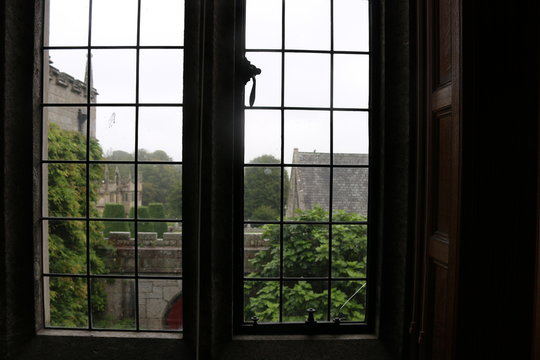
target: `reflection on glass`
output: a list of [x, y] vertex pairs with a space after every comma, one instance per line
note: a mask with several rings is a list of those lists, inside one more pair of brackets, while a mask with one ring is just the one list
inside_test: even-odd
[[95, 135], [102, 149], [102, 154], [99, 156], [92, 156], [91, 160], [121, 161], [134, 160], [135, 140], [135, 107], [107, 107], [91, 107], [91, 114], [94, 122], [93, 126]]
[[[47, 143], [43, 154], [45, 159], [54, 160], [86, 160], [86, 140], [87, 124], [86, 107], [65, 107], [44, 107], [43, 112], [44, 129], [47, 136]], [[96, 154], [100, 152], [96, 143], [92, 140], [91, 145], [91, 152]]]
[[[284, 276], [291, 277], [315, 277], [328, 275], [328, 225], [293, 224], [295, 225], [284, 224], [283, 229], [284, 262], [283, 265]], [[304, 221], [312, 221], [312, 218], [306, 214]]]
[[[247, 220], [279, 220], [281, 196], [281, 169], [278, 167], [262, 166], [260, 167], [246, 167], [244, 170], [244, 218]], [[265, 156], [268, 162], [277, 161], [269, 156]]]
[[107, 0], [93, 0], [92, 5], [92, 46], [122, 46], [136, 45], [137, 41], [137, 24], [138, 0], [117, 0], [113, 1]]
[[139, 87], [139, 99], [141, 103], [182, 103], [183, 91], [183, 50], [164, 49], [156, 50], [140, 50]]
[[[366, 278], [367, 252], [367, 225], [344, 225], [332, 225], [332, 275], [335, 277], [349, 277]], [[335, 221], [357, 221], [363, 219], [357, 215], [341, 213], [338, 218], [334, 218]]]
[[[182, 165], [147, 164], [138, 165], [138, 170], [140, 181], [142, 185], [140, 198], [142, 203], [139, 202], [138, 218], [165, 219], [180, 219], [182, 214]], [[156, 151], [151, 153], [140, 154], [139, 160], [152, 159], [156, 160], [167, 155], [162, 151]]]
[[184, 31], [184, 1], [172, 0], [163, 0], [159, 1], [151, 0], [141, 0], [141, 7], [140, 42], [141, 45], [155, 46], [159, 45], [170, 46], [176, 46], [183, 45]]
[[44, 223], [43, 231], [47, 235], [48, 241], [47, 246], [48, 250], [44, 255], [44, 267], [49, 273], [56, 274], [86, 274], [86, 226], [84, 221], [61, 221], [51, 220]]
[[278, 281], [244, 281], [244, 321], [249, 322], [253, 322], [255, 316], [259, 323], [266, 322], [275, 322], [279, 321], [279, 290], [280, 286]]
[[47, 195], [48, 215], [44, 214], [45, 216], [58, 217], [84, 217], [86, 213], [86, 168], [84, 164], [54, 163], [44, 165], [43, 171], [44, 177], [48, 180]]
[[331, 31], [330, 22], [330, 1], [326, 0], [289, 0], [285, 2], [285, 48], [290, 49], [330, 50], [330, 35]]
[[284, 134], [285, 148], [285, 163], [318, 164], [330, 164], [329, 154], [330, 148], [330, 113], [327, 111], [302, 111], [290, 110], [285, 112]]
[[[333, 208], [334, 220], [339, 216], [339, 210], [348, 213], [355, 214], [364, 218], [367, 217], [368, 203], [368, 192], [369, 170], [366, 168], [335, 168], [333, 175]], [[367, 159], [367, 155], [364, 157]]]
[[[290, 186], [288, 196], [286, 200], [286, 216], [287, 220], [296, 221], [326, 221], [328, 218], [330, 183], [330, 169], [321, 167], [292, 167], [290, 174]], [[310, 153], [298, 153], [302, 156]], [[309, 156], [305, 161], [310, 161]]]
[[[90, 221], [90, 235], [91, 255], [90, 270], [92, 274], [114, 274], [131, 275], [135, 273], [134, 237], [133, 236], [134, 223], [127, 221]], [[124, 219], [125, 217], [121, 204], [111, 204], [106, 205], [103, 217]]]
[[369, 141], [369, 116], [368, 112], [338, 111], [334, 111], [333, 127], [334, 126], [333, 132], [334, 140], [333, 144], [334, 156], [334, 164], [339, 165], [368, 165]]
[[88, 43], [88, 32], [89, 4], [89, 0], [48, 0], [49, 16], [49, 36], [45, 38], [45, 46], [86, 46]]
[[139, 318], [140, 328], [144, 330], [181, 330], [183, 327], [183, 305], [182, 284], [182, 280], [161, 280], [139, 279]]
[[369, 1], [363, 0], [333, 0], [334, 8], [334, 50], [343, 51], [369, 51]]
[[246, 163], [261, 163], [264, 159], [260, 156], [267, 155], [271, 156], [279, 162], [281, 155], [281, 112], [278, 110], [245, 110], [244, 145], [244, 158]]
[[45, 286], [48, 286], [50, 313], [49, 311], [50, 318], [46, 319], [46, 325], [54, 327], [83, 328], [88, 328], [87, 295], [87, 282], [85, 278], [65, 277], [44, 277]]
[[[281, 54], [277, 53], [270, 53], [248, 52], [246, 55], [247, 59], [253, 64], [262, 70], [261, 74], [256, 77], [257, 86], [256, 87], [256, 97], [254, 105], [257, 106], [279, 106], [281, 102]], [[246, 85], [245, 94], [245, 101], [246, 107], [249, 103], [249, 99], [253, 82], [251, 81]]]
[[133, 103], [135, 99], [136, 58], [136, 54], [135, 50], [127, 49], [109, 49], [107, 50], [92, 50], [92, 80], [93, 86], [97, 91], [97, 102], [102, 103]]
[[369, 102], [369, 55], [334, 55], [334, 107], [339, 108], [368, 108]]
[[366, 281], [332, 281], [331, 310], [331, 315], [332, 319], [338, 318], [342, 321], [365, 321], [366, 285]]
[[244, 275], [248, 277], [275, 277], [279, 276], [279, 251], [280, 246], [279, 237], [279, 225], [275, 224], [249, 224], [244, 226]]
[[305, 322], [308, 316], [307, 309], [314, 309], [314, 320], [321, 321], [327, 320], [328, 298], [328, 282], [326, 281], [284, 281], [283, 296], [283, 321], [290, 322]]
[[[138, 231], [137, 235], [138, 241], [138, 257], [139, 273], [164, 276], [169, 275], [182, 275], [182, 229], [179, 223], [169, 222], [145, 221], [137, 221]], [[147, 208], [150, 213], [152, 210], [152, 204]], [[145, 210], [144, 206], [138, 210]]]
[[279, 49], [282, 45], [281, 25], [282, 7], [282, 0], [268, 0], [264, 1], [256, 0], [246, 0], [246, 49]]
[[[121, 218], [125, 218], [129, 215], [130, 209], [135, 205], [135, 196], [134, 191], [135, 187], [134, 166], [127, 164], [120, 164], [109, 163], [105, 164], [90, 164], [90, 181], [92, 192], [92, 198], [90, 199], [91, 217]], [[137, 194], [138, 196], [137, 203], [141, 202], [140, 196], [142, 187], [139, 181]]]
[[166, 155], [159, 158], [155, 157], [150, 158], [149, 161], [182, 161], [182, 108], [178, 107], [141, 107], [139, 110], [139, 151], [142, 153], [153, 153], [157, 151], [164, 151]]
[[[87, 78], [86, 74], [87, 56], [87, 51], [83, 50], [48, 50], [48, 56], [44, 55], [44, 71], [49, 75], [44, 77], [44, 103], [62, 103], [83, 104], [87, 102]], [[91, 95], [95, 97], [95, 91]], [[92, 98], [93, 103], [96, 98]]]
[[300, 107], [328, 107], [330, 100], [330, 55], [324, 54], [313, 54], [289, 53], [285, 55], [285, 78], [284, 82], [285, 100], [285, 106]]
[[127, 279], [91, 279], [92, 295], [92, 327], [98, 329], [120, 329], [131, 330], [135, 329], [136, 323], [135, 292], [135, 280]]

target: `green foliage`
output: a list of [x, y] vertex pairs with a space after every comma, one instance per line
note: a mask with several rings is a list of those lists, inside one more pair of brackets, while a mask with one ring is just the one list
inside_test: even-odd
[[[154, 223], [150, 222], [144, 222], [138, 221], [138, 232], [155, 232]], [[149, 219], [150, 215], [149, 210], [147, 206], [138, 206], [138, 219]], [[134, 224], [132, 221], [129, 226], [129, 230], [133, 238], [135, 236], [134, 231]], [[129, 217], [134, 219], [134, 208], [132, 207], [129, 212]]]
[[[274, 220], [279, 217], [281, 198], [281, 177], [280, 168], [258, 166], [256, 167], [249, 167], [244, 170], [244, 215], [245, 219], [256, 220]], [[262, 155], [249, 162], [253, 164], [272, 164], [279, 163], [279, 160], [271, 155]], [[284, 202], [286, 203], [288, 192], [288, 181], [284, 181]], [[288, 179], [286, 171], [283, 178]]]
[[[165, 217], [165, 212], [164, 207], [162, 203], [151, 203], [148, 207], [150, 218], [155, 219], [164, 219]], [[167, 232], [167, 224], [164, 222], [153, 222], [154, 230], [158, 234], [158, 238], [162, 238], [164, 232]]]
[[[107, 203], [104, 208], [103, 217], [106, 218], [125, 218], [124, 206], [122, 204], [112, 203]], [[123, 221], [104, 221], [104, 235], [107, 239], [111, 231], [118, 231], [125, 232], [129, 231], [128, 223]]]
[[[80, 217], [86, 215], [86, 169], [84, 165], [76, 164], [50, 164], [47, 169], [48, 185], [48, 202], [49, 216], [62, 217]], [[84, 221], [48, 221], [49, 269], [51, 273], [62, 273], [77, 274], [86, 273], [86, 226]], [[51, 325], [57, 326], [80, 327], [87, 326], [87, 292], [86, 281], [80, 279], [64, 278], [50, 278], [49, 283]], [[48, 154], [50, 159], [67, 160], [80, 160], [86, 158], [86, 139], [81, 133], [62, 130], [55, 124], [50, 124], [48, 134]], [[94, 274], [107, 273], [106, 266], [101, 255], [112, 250], [102, 236], [103, 227], [100, 222], [90, 222], [88, 231], [90, 235], [89, 243], [89, 251], [90, 266]], [[101, 166], [95, 165], [89, 175], [90, 179], [89, 200], [91, 204], [96, 204], [98, 197], [98, 191], [104, 171]], [[93, 311], [104, 312], [106, 296], [102, 287], [92, 287]], [[90, 159], [102, 159], [102, 151], [96, 139], [90, 139]], [[95, 207], [91, 205], [89, 216], [99, 217]]]
[[[306, 277], [327, 276], [329, 263], [329, 238], [327, 225], [307, 224], [285, 224], [283, 228], [283, 276]], [[367, 237], [365, 225], [350, 225], [332, 225], [332, 277], [365, 277], [366, 273]], [[304, 321], [306, 317], [306, 309], [310, 307], [317, 309], [316, 315], [325, 320], [328, 303], [328, 290], [326, 282], [310, 281], [285, 281], [283, 291], [283, 307], [284, 321]], [[245, 312], [247, 318], [256, 314], [262, 321], [279, 321], [279, 282], [258, 282], [245, 281], [245, 292], [247, 296]], [[364, 319], [364, 309], [365, 287], [362, 281], [332, 281], [332, 290], [331, 315], [350, 320], [360, 321]], [[279, 225], [270, 224], [263, 227], [263, 238], [268, 241], [269, 247], [268, 251], [259, 251], [251, 261], [256, 270], [248, 276], [253, 277], [279, 277], [280, 231]], [[326, 221], [329, 213], [320, 207], [316, 207], [307, 211], [300, 211], [290, 220], [305, 222]], [[337, 210], [334, 215], [334, 221], [351, 222], [365, 221], [362, 216]]]

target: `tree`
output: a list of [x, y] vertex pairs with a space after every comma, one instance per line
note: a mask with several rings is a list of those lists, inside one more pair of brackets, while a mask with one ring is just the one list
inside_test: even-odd
[[[48, 202], [49, 216], [58, 217], [78, 217], [85, 216], [86, 208], [86, 166], [78, 164], [50, 163], [47, 170], [48, 184]], [[63, 221], [49, 220], [48, 225], [49, 271], [53, 273], [82, 274], [86, 272], [86, 224], [82, 221]], [[55, 326], [82, 327], [87, 326], [87, 287], [84, 279], [58, 277], [49, 279], [49, 287], [51, 324]], [[63, 130], [51, 122], [48, 133], [48, 154], [50, 159], [67, 160], [79, 160], [86, 158], [86, 138], [78, 132]], [[112, 249], [104, 239], [102, 233], [103, 227], [101, 223], [91, 221], [89, 231], [90, 267], [93, 274], [99, 274], [108, 272], [102, 255]], [[91, 204], [97, 202], [99, 188], [104, 170], [99, 166], [93, 166], [89, 174], [90, 179], [89, 200]], [[92, 311], [98, 313], [105, 311], [106, 299], [105, 290], [101, 283], [92, 287]], [[90, 139], [90, 159], [102, 159], [102, 151], [96, 139]], [[89, 210], [92, 217], [98, 217], [97, 209], [92, 205]]]
[[[281, 174], [279, 168], [273, 167], [265, 167], [263, 165], [255, 167], [246, 167], [244, 174], [244, 215], [245, 219], [254, 220], [275, 220], [279, 218], [281, 205]], [[272, 164], [279, 163], [278, 159], [271, 155], [262, 155], [250, 161], [250, 164]], [[284, 202], [286, 203], [289, 185], [287, 172], [284, 173]]]
[[[107, 203], [104, 208], [103, 217], [106, 218], [125, 218], [124, 207], [122, 204], [112, 203]], [[129, 231], [128, 223], [124, 221], [104, 221], [104, 235], [107, 239], [111, 231], [120, 231], [125, 232]]]
[[[329, 246], [328, 225], [304, 224], [285, 224], [283, 228], [283, 275], [288, 276], [301, 277], [328, 276]], [[366, 277], [367, 238], [365, 225], [339, 225], [332, 225], [332, 277]], [[328, 292], [326, 281], [309, 281], [285, 281], [283, 289], [283, 313], [285, 321], [304, 321], [306, 317], [306, 308], [316, 308], [319, 319], [326, 319]], [[279, 281], [245, 281], [245, 290], [248, 300], [245, 306], [245, 313], [248, 318], [255, 315], [263, 321], [279, 321]], [[365, 282], [359, 281], [332, 281], [332, 292], [331, 315], [346, 320], [360, 321], [364, 319]], [[268, 250], [258, 252], [250, 262], [255, 266], [255, 271], [248, 277], [278, 277], [280, 272], [280, 227], [276, 224], [264, 225], [262, 236], [268, 243]], [[295, 216], [288, 220], [303, 222], [324, 221], [328, 218], [328, 213], [319, 206], [311, 210], [298, 210]], [[356, 222], [366, 220], [357, 214], [336, 211], [333, 217], [336, 222]]]
[[[151, 219], [164, 219], [165, 217], [165, 212], [164, 207], [162, 203], [151, 203], [148, 207], [148, 211]], [[154, 231], [157, 232], [158, 239], [163, 237], [163, 233], [167, 231], [167, 224], [164, 222], [155, 222], [153, 223], [152, 223], [154, 227]]]

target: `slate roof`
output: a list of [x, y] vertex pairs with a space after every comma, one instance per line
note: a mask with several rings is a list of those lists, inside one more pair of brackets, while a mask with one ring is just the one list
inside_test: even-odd
[[[330, 194], [330, 169], [326, 167], [315, 167], [320, 164], [330, 164], [330, 153], [300, 152], [295, 148], [293, 155], [293, 164], [314, 164], [314, 167], [292, 167], [286, 217], [292, 217], [296, 209], [307, 210], [319, 205], [328, 211]], [[339, 209], [366, 216], [368, 201], [368, 168], [334, 168], [333, 179], [333, 210]], [[345, 165], [369, 165], [369, 154], [338, 154], [334, 153], [334, 164]]]

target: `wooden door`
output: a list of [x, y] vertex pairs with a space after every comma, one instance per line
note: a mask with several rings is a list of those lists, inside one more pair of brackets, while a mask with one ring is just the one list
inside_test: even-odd
[[410, 329], [418, 347], [413, 357], [423, 359], [454, 359], [454, 350], [458, 260], [457, 252], [460, 232], [459, 221], [460, 199], [461, 130], [460, 101], [460, 0], [430, 0], [417, 2], [419, 34], [418, 41], [418, 78], [420, 82], [418, 97], [420, 108], [418, 114], [419, 133], [418, 162], [419, 166], [417, 228], [418, 269], [417, 274], [417, 308], [417, 330]]

